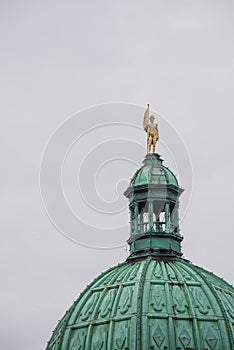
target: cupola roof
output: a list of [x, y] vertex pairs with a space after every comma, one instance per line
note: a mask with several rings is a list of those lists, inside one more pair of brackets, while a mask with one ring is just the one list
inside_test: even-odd
[[132, 178], [130, 182], [130, 186], [140, 186], [149, 184], [166, 185], [173, 185], [178, 187], [178, 182], [176, 177], [171, 170], [167, 167], [163, 165], [163, 161], [158, 153], [148, 153], [144, 159], [142, 167], [138, 169]]

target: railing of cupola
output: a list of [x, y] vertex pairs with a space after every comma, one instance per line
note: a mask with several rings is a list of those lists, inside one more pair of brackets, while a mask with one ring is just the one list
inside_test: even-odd
[[145, 222], [138, 223], [138, 230], [137, 234], [143, 234], [151, 231], [152, 232], [165, 232], [165, 221], [152, 221], [154, 222], [150, 225], [149, 221]]
[[137, 229], [136, 231], [134, 227], [131, 231], [131, 234], [144, 234], [148, 232], [163, 233], [168, 233], [170, 232], [175, 233], [179, 233], [178, 226], [171, 224], [169, 230], [166, 230], [166, 222], [164, 221], [154, 221], [152, 225], [147, 221], [143, 221], [145, 222], [138, 223], [137, 225]]
[[166, 203], [164, 208], [161, 212], [156, 215], [153, 209], [153, 204], [149, 201], [148, 210], [139, 212], [139, 206], [137, 202], [130, 210], [130, 231], [131, 235], [135, 235], [144, 234], [149, 232], [162, 233], [172, 233], [179, 234], [178, 213], [178, 203], [175, 204], [173, 210], [170, 210], [170, 204]]

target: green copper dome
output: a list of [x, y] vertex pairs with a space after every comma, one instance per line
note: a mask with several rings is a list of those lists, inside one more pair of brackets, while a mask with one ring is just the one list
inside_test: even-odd
[[47, 350], [78, 350], [91, 349], [96, 350], [147, 349], [165, 349], [228, 350], [233, 349], [233, 332], [234, 312], [233, 308], [234, 290], [230, 285], [214, 275], [201, 268], [195, 266], [181, 258], [170, 261], [156, 260], [150, 257], [134, 263], [125, 262], [105, 272], [91, 283], [67, 312], [56, 328], [47, 346]]
[[179, 198], [183, 191], [180, 187], [174, 174], [166, 167], [158, 154], [154, 153], [146, 155], [143, 165], [132, 178], [129, 185], [124, 194], [129, 199], [130, 225], [130, 237], [128, 241], [130, 248], [130, 254], [125, 262], [104, 272], [91, 283], [77, 299], [58, 324], [47, 346], [47, 350], [193, 350], [234, 350], [234, 288], [223, 280], [211, 273], [190, 263], [182, 257], [181, 244], [183, 238], [180, 233], [179, 222]]
[[175, 176], [171, 171], [170, 169], [163, 165], [163, 162], [158, 153], [148, 153], [146, 156], [145, 160], [143, 162], [143, 166], [139, 169], [137, 171], [131, 180], [131, 185], [134, 186], [138, 186], [148, 184], [168, 185], [170, 184], [178, 187], [178, 182]]

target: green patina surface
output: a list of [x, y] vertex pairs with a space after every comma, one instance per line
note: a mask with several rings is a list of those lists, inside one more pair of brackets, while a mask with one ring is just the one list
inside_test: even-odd
[[107, 271], [94, 280], [80, 296], [57, 326], [47, 346], [47, 350], [67, 349], [72, 350], [92, 349], [97, 350], [106, 349], [110, 350], [117, 349], [148, 349], [224, 349], [228, 350], [233, 349], [233, 334], [234, 312], [233, 307], [234, 291], [231, 286], [216, 276], [180, 258], [176, 258], [172, 261], [157, 260], [151, 257], [132, 263], [126, 262]]
[[170, 169], [163, 165], [163, 161], [157, 153], [148, 153], [143, 163], [143, 165], [135, 174], [131, 180], [130, 184], [133, 186], [136, 186], [148, 184], [170, 184], [178, 187], [178, 182], [175, 176], [171, 171]]
[[125, 262], [104, 272], [87, 287], [67, 312], [57, 326], [47, 346], [46, 350], [146, 350], [150, 349], [173, 350], [191, 349], [196, 350], [234, 350], [233, 340], [234, 336], [234, 288], [218, 277], [202, 268], [196, 266], [182, 258], [178, 211], [179, 205], [179, 197], [183, 190], [179, 186], [176, 178], [170, 170], [164, 167], [158, 154], [147, 154], [142, 166], [133, 177], [128, 188], [124, 194], [129, 199], [130, 221], [130, 237], [128, 241], [130, 248], [130, 255]]

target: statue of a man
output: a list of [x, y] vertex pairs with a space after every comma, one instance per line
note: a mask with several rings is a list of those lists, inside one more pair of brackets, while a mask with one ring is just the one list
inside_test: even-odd
[[144, 114], [143, 127], [144, 129], [147, 133], [147, 151], [148, 153], [152, 152], [155, 153], [155, 150], [156, 144], [159, 138], [159, 135], [158, 124], [154, 123], [155, 118], [154, 117], [152, 114], [149, 118], [149, 104], [146, 106], [148, 106]]

